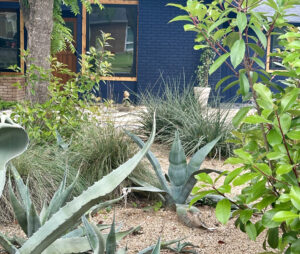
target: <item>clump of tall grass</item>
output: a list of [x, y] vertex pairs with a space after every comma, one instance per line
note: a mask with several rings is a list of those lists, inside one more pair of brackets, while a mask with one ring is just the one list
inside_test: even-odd
[[232, 129], [232, 125], [227, 119], [230, 108], [221, 108], [220, 99], [218, 95], [210, 101], [210, 107], [203, 107], [197, 100], [194, 95], [193, 88], [193, 82], [186, 82], [184, 75], [177, 78], [164, 77], [160, 77], [162, 92], [156, 95], [149, 91], [140, 96], [140, 103], [146, 106], [147, 110], [140, 112], [140, 128], [141, 134], [148, 136], [151, 131], [154, 111], [156, 111], [157, 132], [156, 141], [163, 143], [170, 144], [173, 142], [175, 130], [179, 131], [181, 140], [186, 153], [190, 155], [207, 143], [211, 141], [221, 134], [222, 137], [215, 148], [212, 156], [216, 153], [225, 157], [231, 153], [231, 147], [225, 141], [229, 136]]
[[[123, 131], [116, 129], [110, 125], [103, 127], [99, 127], [85, 124], [81, 126], [80, 130], [73, 134], [72, 141], [68, 150], [64, 151], [55, 144], [32, 144], [24, 154], [13, 160], [13, 163], [26, 182], [27, 179], [31, 192], [32, 198], [38, 210], [41, 209], [44, 202], [49, 202], [54, 193], [57, 189], [63, 177], [66, 167], [68, 167], [68, 180], [70, 184], [73, 180], [80, 169], [80, 175], [72, 196], [76, 196], [93, 183], [109, 173], [134, 155], [138, 148], [135, 144]], [[157, 185], [156, 177], [151, 172], [145, 164], [139, 164], [132, 174], [136, 178]], [[1, 212], [0, 217], [0, 221], [5, 222], [11, 221], [13, 215], [8, 196], [7, 188], [0, 202], [0, 210], [6, 212]], [[129, 179], [112, 194], [113, 195], [106, 198], [120, 195], [122, 188], [133, 184]]]

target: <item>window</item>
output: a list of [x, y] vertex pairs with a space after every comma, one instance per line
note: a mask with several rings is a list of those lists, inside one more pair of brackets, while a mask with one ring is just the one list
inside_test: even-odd
[[19, 21], [19, 15], [17, 11], [5, 10], [0, 10], [0, 72], [8, 72], [12, 71], [7, 68], [12, 65], [16, 65], [20, 66], [19, 47], [20, 49], [20, 35], [19, 30], [20, 32]]
[[271, 56], [268, 54], [273, 53], [275, 53], [279, 51], [284, 49], [284, 47], [280, 45], [279, 40], [279, 36], [285, 31], [279, 30], [275, 30], [275, 31], [271, 36], [269, 39], [268, 43], [267, 54], [267, 71], [281, 70], [283, 69], [280, 65], [276, 64], [281, 62], [281, 59], [275, 56]]
[[[127, 3], [129, 4], [105, 4], [103, 9], [101, 11], [97, 5], [92, 7], [92, 11], [88, 16], [87, 20], [88, 24], [87, 29], [87, 48], [92, 46], [98, 48], [97, 41], [102, 31], [106, 33], [110, 33], [114, 40], [109, 41], [110, 47], [107, 49], [116, 55], [112, 63], [112, 70], [115, 77], [136, 77], [136, 62], [137, 40], [137, 21], [138, 17], [137, 12], [137, 4]], [[110, 1], [105, 1], [106, 3]]]

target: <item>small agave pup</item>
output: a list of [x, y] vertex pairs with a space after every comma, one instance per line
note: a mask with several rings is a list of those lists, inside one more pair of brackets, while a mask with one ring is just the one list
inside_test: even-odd
[[[194, 218], [196, 213], [197, 208], [193, 207], [187, 211], [186, 202], [196, 182], [195, 175], [202, 173], [221, 173], [220, 171], [209, 169], [200, 169], [201, 165], [207, 156], [216, 144], [220, 138], [220, 136], [207, 144], [194, 154], [188, 164], [187, 162], [183, 147], [182, 147], [178, 132], [176, 132], [174, 142], [173, 142], [169, 156], [169, 161], [170, 163], [168, 171], [167, 180], [157, 159], [151, 151], [148, 151], [147, 156], [148, 159], [152, 165], [161, 185], [162, 190], [141, 182], [135, 179], [137, 184], [139, 184], [144, 187], [139, 187], [131, 188], [131, 190], [157, 192], [166, 192], [166, 202], [170, 205], [176, 205], [176, 209], [180, 219], [184, 224], [193, 227], [196, 225], [187, 219], [187, 212], [191, 213]], [[144, 142], [134, 134], [127, 132], [127, 133], [140, 147], [144, 147]], [[202, 223], [200, 226], [205, 227]]]
[[29, 142], [28, 136], [24, 129], [19, 125], [15, 124], [10, 118], [5, 115], [0, 115], [0, 197], [1, 197], [5, 185], [6, 175], [6, 166], [7, 162], [21, 154], [27, 149]]

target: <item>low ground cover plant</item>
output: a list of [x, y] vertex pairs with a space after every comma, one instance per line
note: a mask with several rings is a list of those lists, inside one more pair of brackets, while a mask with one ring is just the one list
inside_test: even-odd
[[201, 105], [195, 97], [193, 93], [193, 82], [187, 82], [185, 76], [182, 75], [176, 78], [165, 77], [161, 76], [160, 81], [163, 88], [161, 94], [154, 95], [150, 92], [140, 96], [140, 100], [141, 104], [146, 106], [147, 110], [140, 113], [140, 119], [141, 126], [140, 130], [143, 135], [149, 135], [152, 125], [152, 119], [151, 115], [156, 111], [157, 130], [156, 141], [162, 143], [171, 145], [174, 139], [174, 134], [177, 129], [179, 131], [182, 144], [187, 155], [192, 155], [201, 147], [217, 138], [221, 134], [223, 135], [210, 155], [212, 157], [219, 154], [225, 157], [230, 155], [232, 146], [224, 142], [229, 136], [232, 126], [230, 121], [226, 121], [230, 108], [221, 108], [219, 98], [212, 99], [210, 108], [206, 108]]
[[[237, 114], [233, 120], [233, 124], [237, 128], [233, 133], [235, 137], [235, 143], [240, 146], [234, 150], [235, 156], [228, 158], [226, 162], [239, 166], [233, 171], [228, 173], [222, 186], [216, 187], [217, 180], [213, 180], [208, 174], [203, 173], [196, 176], [202, 185], [194, 188], [193, 193], [197, 196], [193, 202], [208, 194], [215, 193], [222, 195], [224, 199], [218, 202], [216, 209], [216, 215], [220, 222], [225, 223], [231, 218], [231, 204], [235, 204], [239, 209], [232, 214], [236, 219], [235, 224], [242, 231], [248, 234], [250, 239], [255, 240], [262, 232], [266, 232], [266, 238], [262, 246], [271, 253], [295, 254], [300, 252], [300, 226], [299, 219], [300, 203], [299, 199], [300, 191], [299, 169], [300, 163], [300, 124], [299, 120], [300, 108], [299, 29], [288, 23], [286, 19], [286, 11], [299, 1], [276, 1], [270, 0], [263, 2], [273, 11], [268, 16], [255, 10], [262, 2], [257, 0], [247, 1], [228, 1], [221, 3], [216, 0], [206, 6], [203, 1], [193, 0], [188, 0], [186, 6], [175, 4], [169, 4], [187, 12], [187, 15], [177, 17], [172, 21], [183, 20], [190, 22], [183, 27], [188, 30], [197, 32], [196, 49], [210, 47], [214, 49], [218, 57], [210, 69], [210, 74], [214, 73], [222, 64], [226, 64], [233, 72], [232, 76], [224, 77], [216, 86], [231, 78], [231, 82], [224, 90], [236, 85], [240, 86], [238, 92], [246, 100], [252, 98], [254, 102], [254, 107], [243, 107]], [[260, 58], [264, 57], [268, 38], [275, 32], [274, 28], [280, 28], [282, 32], [280, 36], [282, 49], [270, 55], [279, 57], [278, 64], [286, 70], [273, 72], [273, 75], [280, 75], [286, 77], [280, 84], [272, 82], [273, 77], [264, 70], [265, 64]], [[235, 199], [228, 196], [233, 186], [239, 186], [246, 185]], [[254, 114], [248, 115], [250, 108], [256, 109]], [[204, 192], [200, 187], [212, 187]], [[254, 220], [254, 215], [261, 215]], [[269, 251], [268, 247], [275, 251]]]

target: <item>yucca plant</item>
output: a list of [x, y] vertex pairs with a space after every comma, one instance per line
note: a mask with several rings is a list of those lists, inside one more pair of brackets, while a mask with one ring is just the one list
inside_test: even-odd
[[[79, 219], [94, 206], [100, 202], [102, 197], [114, 190], [135, 168], [146, 153], [150, 147], [154, 139], [155, 131], [155, 123], [149, 140], [139, 152], [133, 157], [90, 187], [79, 196], [60, 208], [66, 201], [68, 196], [72, 189], [74, 182], [68, 187], [66, 187], [65, 178], [61, 184], [59, 189], [54, 196], [48, 207], [45, 205], [39, 217], [31, 201], [28, 189], [21, 179], [16, 170], [12, 169], [12, 173], [15, 179], [22, 202], [18, 201], [11, 188], [10, 189], [12, 202], [14, 202], [14, 207], [18, 221], [22, 221], [22, 227], [27, 234], [29, 239], [24, 242], [20, 241], [21, 248], [17, 249], [9, 239], [0, 233], [0, 244], [11, 254], [35, 254], [72, 253], [76, 253], [73, 249], [79, 239], [67, 238], [62, 237], [71, 229], [77, 224]], [[85, 246], [82, 242], [78, 246]], [[67, 245], [70, 249], [66, 250]], [[86, 250], [77, 252], [83, 252]]]
[[27, 134], [23, 128], [19, 125], [15, 124], [10, 118], [5, 115], [0, 115], [0, 197], [1, 197], [5, 185], [6, 179], [6, 166], [7, 162], [19, 155], [23, 153], [27, 149], [29, 141]]
[[[212, 169], [200, 169], [201, 165], [207, 156], [222, 136], [218, 137], [204, 146], [194, 154], [188, 164], [183, 147], [180, 140], [178, 131], [176, 131], [174, 141], [171, 148], [169, 156], [169, 165], [168, 174], [165, 176], [157, 159], [151, 151], [147, 151], [147, 157], [151, 164], [160, 182], [162, 189], [154, 187], [147, 183], [136, 180], [136, 183], [142, 185], [142, 187], [135, 187], [129, 189], [140, 191], [161, 192], [165, 193], [166, 203], [169, 205], [176, 205], [176, 209], [180, 220], [186, 225], [192, 225], [189, 220], [186, 220], [187, 214], [190, 210], [185, 207], [187, 200], [190, 195], [193, 188], [197, 181], [195, 176], [201, 173], [221, 173], [220, 171]], [[139, 137], [129, 132], [126, 133], [137, 143], [139, 147], [143, 147], [145, 144]], [[196, 208], [193, 208], [192, 214]]]

